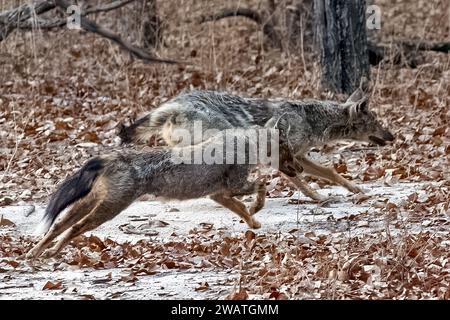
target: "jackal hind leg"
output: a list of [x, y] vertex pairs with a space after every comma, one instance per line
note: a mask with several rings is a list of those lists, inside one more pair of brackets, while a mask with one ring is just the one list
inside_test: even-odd
[[298, 160], [301, 165], [306, 173], [322, 178], [324, 178], [330, 181], [343, 186], [350, 191], [354, 193], [364, 193], [363, 190], [337, 173], [334, 169], [322, 166], [308, 159], [304, 158], [299, 158]]
[[86, 232], [94, 229], [104, 223], [112, 219], [127, 207], [128, 203], [120, 206], [114, 205], [114, 202], [110, 200], [108, 204], [106, 201], [101, 201], [89, 214], [79, 221], [64, 233], [62, 237], [58, 241], [55, 245], [44, 253], [44, 256], [48, 258], [53, 256], [60, 252], [63, 247], [74, 238]]
[[266, 198], [266, 182], [264, 178], [262, 181], [257, 182], [256, 187], [256, 196], [255, 200], [250, 206], [249, 210], [250, 215], [254, 215], [258, 212], [264, 207]]
[[44, 236], [26, 255], [26, 259], [33, 259], [39, 256], [50, 244], [53, 240], [61, 234], [68, 229], [75, 223], [79, 221], [91, 212], [92, 209], [98, 204], [99, 200], [96, 201], [90, 193], [88, 196], [74, 203], [72, 207], [61, 219], [54, 223]]
[[287, 177], [290, 182], [294, 184], [297, 189], [301, 191], [304, 195], [316, 201], [321, 202], [325, 201], [328, 199], [321, 195], [315, 190], [311, 188], [307, 182], [302, 179], [301, 174], [304, 170], [299, 161], [296, 159], [293, 161], [291, 160], [285, 163], [280, 167], [280, 171]]
[[[255, 199], [251, 204], [248, 210], [250, 215], [254, 215], [263, 208], [265, 204], [266, 192], [266, 178], [260, 175], [252, 181], [247, 181], [243, 186], [241, 185], [232, 189], [230, 193], [230, 197], [237, 197], [256, 194]], [[239, 200], [239, 202], [243, 202]]]
[[312, 199], [319, 202], [327, 201], [327, 197], [320, 194], [317, 191], [310, 187], [308, 183], [298, 176], [294, 176], [296, 177], [288, 177], [288, 178], [303, 194]]
[[235, 213], [246, 222], [249, 228], [257, 229], [261, 227], [261, 224], [251, 216], [246, 207], [245, 204], [229, 195], [221, 194], [218, 194], [210, 196], [211, 199], [225, 207]]

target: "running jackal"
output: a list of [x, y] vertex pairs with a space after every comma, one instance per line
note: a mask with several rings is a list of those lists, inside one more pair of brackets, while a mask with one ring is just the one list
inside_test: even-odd
[[[53, 256], [71, 239], [112, 219], [143, 194], [151, 194], [164, 199], [185, 200], [208, 196], [213, 200], [234, 212], [247, 223], [250, 228], [259, 228], [261, 224], [252, 217], [264, 206], [266, 192], [265, 183], [255, 172], [260, 164], [258, 161], [249, 161], [251, 145], [260, 148], [260, 143], [239, 130], [232, 130], [236, 139], [224, 141], [224, 131], [199, 144], [182, 147], [168, 148], [155, 148], [146, 152], [126, 151], [98, 157], [91, 159], [77, 172], [62, 183], [51, 197], [43, 220], [45, 235], [41, 241], [27, 254], [27, 258], [34, 258], [40, 255], [51, 243], [55, 238], [64, 233], [56, 244], [46, 252], [46, 256]], [[257, 193], [255, 200], [248, 208], [234, 197]], [[216, 164], [201, 158], [200, 163], [190, 162], [199, 150], [202, 155], [215, 155]], [[242, 156], [237, 153], [239, 140], [244, 142], [244, 161], [237, 162], [235, 157]], [[230, 144], [235, 163], [230, 163], [228, 155]], [[70, 206], [69, 210], [58, 219], [57, 218], [63, 210]]]
[[360, 88], [344, 103], [329, 101], [307, 100], [303, 101], [271, 100], [248, 98], [221, 92], [207, 91], [194, 91], [182, 93], [161, 105], [128, 127], [122, 125], [119, 134], [124, 143], [135, 142], [141, 142], [156, 134], [160, 135], [170, 147], [180, 143], [175, 133], [176, 129], [189, 130], [193, 135], [196, 130], [196, 123], [201, 123], [202, 134], [193, 139], [192, 143], [198, 143], [205, 139], [209, 138], [207, 131], [211, 129], [223, 130], [231, 128], [245, 128], [256, 126], [282, 129], [286, 136], [285, 143], [292, 154], [285, 159], [295, 159], [299, 171], [293, 175], [284, 169], [293, 167], [280, 162], [280, 171], [288, 175], [290, 180], [306, 195], [315, 200], [322, 201], [326, 199], [309, 186], [300, 175], [301, 171], [305, 173], [329, 180], [343, 186], [354, 193], [363, 192], [360, 188], [338, 174], [334, 169], [325, 167], [313, 162], [305, 156], [310, 148], [328, 143], [334, 140], [347, 139], [371, 142], [377, 145], [385, 145], [387, 141], [394, 141], [394, 136], [381, 125], [374, 113], [368, 110], [368, 102]]

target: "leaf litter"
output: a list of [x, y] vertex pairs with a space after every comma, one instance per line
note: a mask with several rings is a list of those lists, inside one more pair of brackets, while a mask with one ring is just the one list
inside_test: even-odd
[[[41, 262], [32, 267], [21, 259], [36, 241], [28, 235], [15, 232], [15, 219], [0, 217], [0, 292], [20, 273], [72, 270], [107, 272], [96, 285], [111, 285], [116, 282], [131, 284], [172, 271], [197, 271], [231, 272], [240, 278], [224, 282], [233, 285], [238, 281], [239, 289], [228, 288], [225, 296], [242, 299], [257, 297], [269, 299], [287, 298], [338, 299], [450, 299], [449, 261], [450, 177], [448, 158], [450, 154], [450, 77], [448, 56], [427, 52], [425, 67], [415, 69], [386, 66], [371, 70], [375, 83], [370, 104], [397, 136], [392, 147], [375, 148], [357, 143], [342, 143], [326, 146], [320, 151], [332, 154], [322, 158], [317, 149], [310, 154], [360, 185], [393, 187], [414, 183], [421, 187], [400, 196], [396, 202], [390, 194], [376, 194], [376, 200], [370, 188], [365, 195], [343, 196], [347, 206], [365, 208], [356, 213], [330, 203], [318, 209], [305, 198], [296, 198], [292, 187], [276, 171], [269, 174], [268, 197], [282, 199], [289, 198], [292, 220], [300, 206], [312, 212], [290, 227], [291, 232], [268, 232], [250, 231], [232, 234], [209, 221], [191, 226], [190, 232], [171, 231], [172, 237], [158, 238], [163, 231], [172, 227], [163, 225], [157, 230], [150, 224], [124, 226], [121, 232], [143, 236], [137, 243], [117, 241], [107, 237], [82, 236], [71, 243], [52, 264]], [[120, 148], [116, 133], [116, 124], [125, 119], [133, 119], [185, 88], [222, 89], [254, 96], [283, 96], [293, 99], [308, 97], [334, 98], [319, 90], [315, 63], [305, 66], [300, 58], [260, 49], [257, 32], [230, 21], [214, 29], [215, 37], [209, 38], [206, 26], [191, 25], [198, 37], [190, 37], [185, 44], [173, 35], [186, 30], [184, 23], [173, 23], [178, 12], [161, 3], [161, 10], [170, 20], [166, 51], [176, 51], [180, 58], [195, 62], [192, 66], [151, 66], [129, 61], [106, 42], [95, 41], [94, 37], [72, 34], [52, 34], [53, 40], [37, 42], [34, 51], [27, 47], [26, 34], [2, 45], [5, 52], [0, 79], [4, 79], [0, 94], [0, 206], [44, 203], [56, 185], [81, 166], [89, 157]], [[445, 36], [445, 28], [431, 24], [440, 22], [442, 0], [435, 6], [430, 2], [420, 1], [425, 10], [411, 12], [409, 1], [399, 1], [395, 4], [382, 0], [387, 16], [381, 37], [423, 34], [421, 11], [432, 17], [426, 36], [441, 41]], [[47, 278], [39, 289], [47, 287], [45, 291], [62, 291], [67, 285], [62, 279]], [[307, 181], [318, 190], [329, 186], [326, 181], [311, 178]], [[211, 291], [212, 281], [202, 282], [200, 275], [195, 283], [206, 292]], [[75, 292], [80, 298], [95, 299], [95, 294]], [[69, 45], [54, 51], [53, 41]], [[58, 70], [44, 60], [43, 52], [48, 61], [58, 61]], [[316, 61], [311, 53], [305, 52], [306, 61]], [[196, 12], [202, 12], [195, 3], [187, 7]], [[10, 57], [20, 51], [23, 56], [19, 61]], [[206, 40], [214, 42], [214, 46], [203, 47]], [[236, 36], [235, 32], [246, 34], [248, 38]], [[168, 214], [178, 214], [177, 210], [168, 209]], [[86, 51], [86, 57], [73, 59]], [[403, 13], [392, 17], [394, 11]], [[28, 288], [30, 284], [16, 284]]]

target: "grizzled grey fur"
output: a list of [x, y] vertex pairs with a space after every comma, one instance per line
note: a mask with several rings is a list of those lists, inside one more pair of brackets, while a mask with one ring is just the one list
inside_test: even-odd
[[[368, 104], [362, 91], [358, 90], [344, 103], [332, 101], [307, 100], [303, 101], [292, 101], [280, 99], [270, 100], [243, 97], [223, 92], [207, 91], [198, 91], [184, 92], [166, 102], [128, 127], [122, 126], [119, 135], [124, 142], [138, 142], [143, 141], [156, 134], [160, 134], [169, 146], [177, 145], [178, 140], [172, 139], [173, 131], [177, 128], [193, 131], [193, 125], [195, 121], [201, 121], [203, 130], [214, 129], [221, 130], [236, 127], [247, 128], [253, 126], [276, 128], [281, 130], [286, 139], [282, 142], [291, 154], [284, 158], [295, 164], [281, 165], [280, 171], [288, 175], [293, 183], [307, 196], [320, 201], [325, 199], [305, 183], [300, 176], [301, 170], [305, 173], [321, 177], [342, 185], [353, 192], [363, 192], [357, 186], [340, 176], [332, 169], [321, 166], [307, 159], [306, 154], [309, 149], [314, 146], [319, 146], [334, 140], [347, 139], [365, 141], [381, 145], [394, 139], [393, 135], [381, 125], [374, 113], [368, 110]], [[293, 176], [286, 168], [292, 169], [293, 166], [300, 170]], [[203, 139], [209, 138], [206, 134]]]
[[[174, 161], [173, 152], [182, 150], [186, 153], [224, 148], [223, 131], [221, 133], [199, 144], [184, 147], [166, 148], [155, 148], [145, 152], [127, 150], [93, 158], [86, 163], [80, 170], [63, 182], [52, 196], [44, 217], [44, 231], [48, 231], [39, 243], [27, 253], [27, 258], [34, 258], [40, 255], [56, 237], [65, 232], [63, 236], [55, 246], [47, 252], [47, 257], [56, 254], [69, 240], [110, 220], [126, 208], [141, 195], [150, 194], [165, 200], [183, 200], [209, 196], [213, 200], [237, 214], [252, 228], [260, 228], [260, 223], [252, 217], [264, 206], [266, 192], [264, 179], [253, 175], [257, 165], [249, 163], [239, 164], [228, 164], [224, 160], [222, 164], [200, 164], [178, 163]], [[251, 144], [256, 144], [255, 149], [259, 148], [258, 140], [253, 140], [237, 129], [235, 136], [244, 140], [247, 153]], [[248, 195], [256, 193], [256, 198], [253, 204], [247, 209], [243, 203], [234, 197]], [[57, 218], [65, 208], [71, 207], [58, 221]], [[227, 157], [224, 151], [223, 157]]]

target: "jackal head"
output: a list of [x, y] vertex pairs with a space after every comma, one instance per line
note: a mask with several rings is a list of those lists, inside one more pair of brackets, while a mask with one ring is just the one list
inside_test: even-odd
[[377, 118], [376, 114], [368, 109], [368, 103], [366, 97], [357, 102], [353, 102], [345, 107], [348, 115], [348, 121], [344, 129], [344, 135], [351, 139], [362, 141], [371, 142], [381, 146], [385, 146], [386, 142], [394, 140], [394, 136], [388, 129], [384, 128]]

